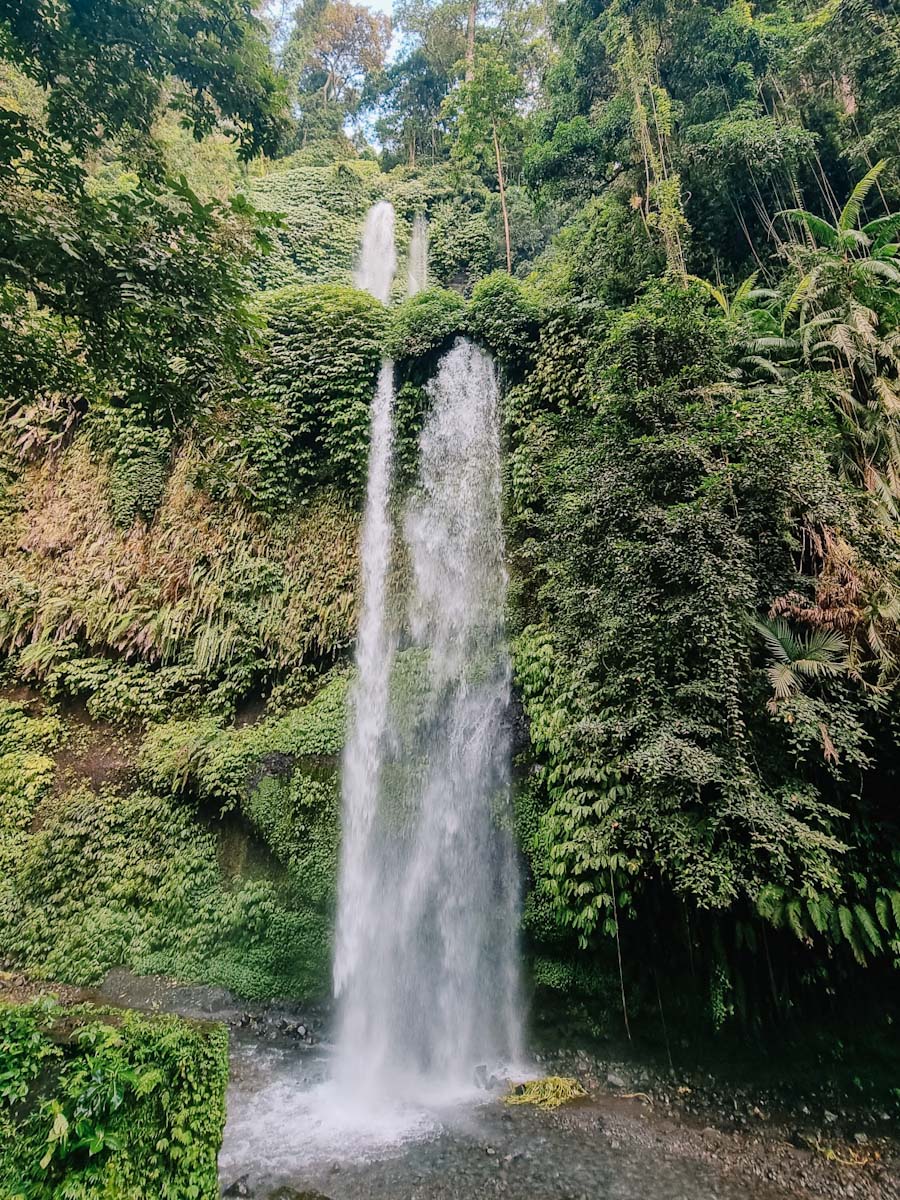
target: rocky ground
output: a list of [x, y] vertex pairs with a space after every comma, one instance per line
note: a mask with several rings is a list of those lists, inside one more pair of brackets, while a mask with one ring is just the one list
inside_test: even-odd
[[[603, 1134], [620, 1143], [657, 1149], [664, 1146], [668, 1153], [700, 1163], [714, 1163], [727, 1175], [749, 1185], [769, 1184], [793, 1196], [820, 1200], [900, 1197], [900, 1098], [868, 1100], [860, 1088], [849, 1090], [824, 1069], [817, 1078], [798, 1081], [787, 1066], [783, 1078], [769, 1068], [756, 1079], [701, 1070], [663, 1069], [642, 1063], [571, 1050], [541, 1055], [548, 1071], [578, 1078], [589, 1093]], [[592, 1120], [585, 1107], [574, 1105], [562, 1111], [564, 1121], [575, 1127]]]
[[[496, 1093], [474, 1111], [387, 1152], [347, 1161], [339, 1155], [313, 1156], [288, 1180], [267, 1178], [263, 1163], [249, 1163], [246, 1171], [230, 1165], [223, 1181], [223, 1196], [278, 1200], [472, 1200], [478, 1196], [515, 1200], [747, 1200], [900, 1200], [900, 1151], [896, 1100], [877, 1104], [836, 1085], [826, 1074], [799, 1087], [787, 1068], [784, 1077], [751, 1081], [704, 1069], [675, 1070], [580, 1049], [543, 1053], [536, 1065], [543, 1072], [577, 1077], [589, 1097], [551, 1112], [505, 1105]], [[219, 989], [179, 986], [165, 979], [137, 979], [125, 972], [113, 972], [101, 989], [80, 989], [37, 983], [17, 974], [0, 972], [0, 1000], [21, 1001], [50, 991], [65, 1002], [90, 1000], [224, 1021], [233, 1029], [235, 1088], [250, 1094], [260, 1078], [242, 1067], [248, 1055], [277, 1063], [302, 1088], [328, 1058], [321, 1044], [327, 1033], [327, 1011], [314, 1009], [299, 1014], [280, 1004], [247, 1005]], [[303, 1137], [285, 1112], [283, 1138]]]

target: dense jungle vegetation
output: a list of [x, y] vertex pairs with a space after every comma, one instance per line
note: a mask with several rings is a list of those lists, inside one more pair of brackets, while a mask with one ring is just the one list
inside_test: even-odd
[[[463, 332], [491, 350], [503, 375], [510, 631], [521, 712], [516, 813], [528, 880], [523, 934], [538, 1010], [554, 997], [579, 1028], [653, 1033], [661, 1022], [762, 1036], [828, 1016], [885, 1031], [895, 1017], [900, 924], [900, 18], [889, 0], [397, 0], [392, 21], [350, 0], [311, 0], [256, 10], [249, 0], [0, 0], [0, 962], [62, 983], [93, 983], [114, 965], [225, 985], [248, 997], [327, 995], [338, 825], [337, 769], [355, 630], [358, 532], [373, 385], [383, 354], [397, 363], [399, 451], [408, 478], [435, 360]], [[394, 203], [401, 265], [390, 310], [353, 287], [352, 270], [365, 210], [380, 197]], [[415, 215], [428, 218], [430, 288], [406, 300], [404, 262]]]

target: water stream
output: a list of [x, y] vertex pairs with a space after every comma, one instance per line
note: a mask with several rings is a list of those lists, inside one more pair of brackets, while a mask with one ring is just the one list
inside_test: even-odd
[[[510, 674], [503, 624], [506, 584], [500, 511], [500, 464], [497, 384], [491, 359], [471, 344], [460, 340], [442, 361], [429, 389], [430, 411], [419, 441], [419, 479], [405, 505], [401, 530], [408, 575], [403, 661], [392, 674], [384, 719], [378, 721], [357, 701], [345, 762], [344, 828], [352, 833], [342, 863], [339, 929], [353, 932], [339, 938], [335, 977], [340, 1003], [338, 1071], [346, 1085], [378, 1106], [388, 1098], [444, 1098], [471, 1092], [477, 1069], [488, 1072], [519, 1056], [521, 1045], [517, 964], [517, 867], [510, 834], [508, 717]], [[357, 698], [384, 688], [384, 663], [360, 658]], [[377, 725], [380, 742], [359, 762], [360, 730]]]
[[408, 295], [413, 296], [426, 289], [428, 285], [428, 229], [425, 215], [420, 213], [415, 216], [411, 236], [408, 258]]
[[394, 230], [395, 218], [393, 206], [387, 201], [379, 201], [370, 208], [365, 219], [361, 248], [354, 279], [355, 284], [359, 289], [367, 291], [383, 303], [388, 303], [397, 265]]
[[[354, 682], [342, 768], [342, 838], [334, 967], [336, 1034], [334, 1047], [300, 1065], [291, 1057], [285, 1070], [252, 1048], [243, 1062], [244, 1086], [232, 1090], [222, 1164], [226, 1172], [264, 1148], [268, 1176], [284, 1179], [336, 1155], [345, 1162], [382, 1156], [424, 1136], [436, 1136], [490, 1097], [485, 1084], [522, 1055], [518, 939], [519, 885], [510, 814], [510, 667], [504, 629], [506, 578], [502, 529], [498, 384], [491, 358], [461, 339], [442, 359], [429, 389], [429, 410], [419, 440], [417, 481], [402, 505], [393, 494], [393, 363], [382, 364], [371, 410], [369, 466], [361, 544], [362, 590]], [[387, 303], [396, 267], [391, 206], [380, 202], [367, 215], [356, 282]]]

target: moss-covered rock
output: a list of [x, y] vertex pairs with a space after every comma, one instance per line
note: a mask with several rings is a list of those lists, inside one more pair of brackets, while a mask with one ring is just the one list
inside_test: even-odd
[[439, 288], [431, 288], [412, 297], [393, 310], [387, 344], [388, 354], [395, 359], [409, 359], [429, 356], [466, 328], [466, 303], [457, 292]]

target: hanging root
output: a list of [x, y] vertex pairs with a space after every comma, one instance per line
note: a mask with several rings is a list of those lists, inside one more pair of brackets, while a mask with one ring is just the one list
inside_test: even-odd
[[517, 1084], [511, 1084], [509, 1093], [504, 1097], [504, 1102], [510, 1105], [531, 1104], [544, 1109], [555, 1109], [561, 1105], [587, 1096], [587, 1092], [575, 1078], [567, 1077], [548, 1077]]

